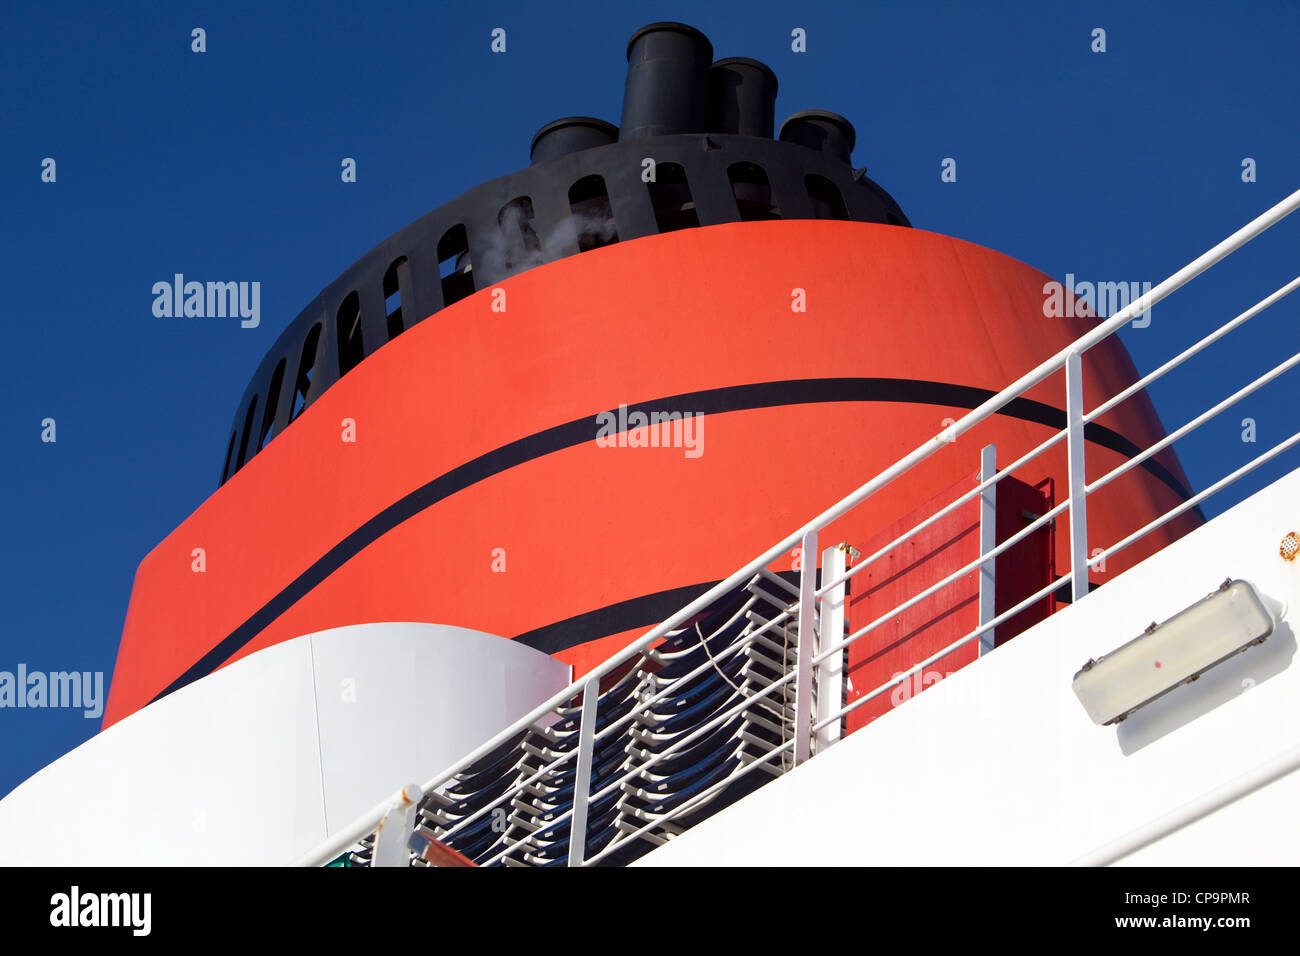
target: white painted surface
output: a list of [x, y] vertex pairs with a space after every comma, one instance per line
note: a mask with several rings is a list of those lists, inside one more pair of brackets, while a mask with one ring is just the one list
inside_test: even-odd
[[345, 826], [404, 784], [422, 781], [451, 764], [565, 687], [570, 680], [570, 667], [543, 653], [498, 637], [464, 629], [411, 623], [343, 627], [312, 635], [328, 828], [332, 832]]
[[[640, 865], [822, 865], [826, 864], [969, 865], [1068, 864], [1300, 745], [1300, 669], [1296, 665], [1295, 609], [1300, 606], [1300, 561], [1289, 565], [1277, 553], [1283, 534], [1300, 527], [1300, 476], [1296, 471], [1009, 643], [935, 685], [809, 762], [641, 859]], [[1094, 726], [1071, 690], [1072, 676], [1088, 658], [1105, 654], [1199, 599], [1230, 576], [1250, 579], [1264, 594], [1288, 603], [1279, 628], [1269, 640], [1179, 688], [1116, 727]], [[1293, 773], [1127, 857], [1124, 862], [1160, 864], [1293, 864], [1300, 861], [1300, 773]]]
[[1172, 835], [1126, 857], [1116, 864], [1127, 866], [1187, 866], [1220, 867], [1253, 865], [1300, 866], [1300, 828], [1295, 824], [1300, 807], [1300, 773], [1293, 772], [1247, 798], [1238, 801]]
[[423, 779], [449, 765], [569, 683], [569, 666], [523, 645], [481, 632], [430, 624], [395, 623], [350, 626], [307, 635], [255, 653], [168, 696], [117, 723], [30, 778], [0, 802], [0, 865], [286, 865], [411, 780]]

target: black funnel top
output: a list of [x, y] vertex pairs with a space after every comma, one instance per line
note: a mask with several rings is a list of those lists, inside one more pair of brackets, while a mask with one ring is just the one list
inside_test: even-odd
[[605, 246], [678, 229], [771, 219], [833, 219], [908, 226], [906, 216], [886, 191], [848, 165], [855, 138], [852, 123], [838, 114], [815, 110], [793, 114], [781, 127], [779, 140], [771, 139], [778, 79], [767, 66], [739, 56], [712, 63], [712, 45], [698, 30], [680, 23], [654, 23], [635, 32], [630, 40], [621, 129], [592, 117], [567, 117], [544, 125], [531, 140], [529, 167], [480, 185], [428, 213], [375, 246], [317, 295], [287, 327], [260, 363], [238, 406], [231, 434], [223, 437], [223, 483], [335, 382], [385, 343], [439, 310], [522, 271]]

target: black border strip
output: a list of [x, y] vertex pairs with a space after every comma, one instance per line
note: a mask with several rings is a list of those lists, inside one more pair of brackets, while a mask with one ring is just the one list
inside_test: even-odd
[[656, 592], [605, 606], [519, 634], [512, 639], [549, 655], [578, 645], [640, 627], [650, 629], [705, 593], [720, 582], [716, 580]]
[[[155, 701], [215, 671], [283, 613], [364, 548], [400, 524], [434, 504], [482, 480], [545, 455], [594, 440], [597, 420], [594, 414], [516, 440], [440, 475], [382, 510], [345, 537], [243, 623], [214, 646], [151, 700]], [[911, 379], [877, 378], [831, 378], [765, 382], [684, 393], [628, 406], [628, 413], [670, 410], [714, 414], [774, 407], [841, 402], [890, 402], [973, 409], [997, 394], [989, 389]], [[1066, 412], [1047, 404], [1017, 397], [996, 413], [1058, 430], [1066, 427]], [[1119, 433], [1092, 422], [1085, 426], [1085, 439], [1131, 458], [1142, 450]], [[1192, 495], [1154, 456], [1140, 466], [1185, 499]]]

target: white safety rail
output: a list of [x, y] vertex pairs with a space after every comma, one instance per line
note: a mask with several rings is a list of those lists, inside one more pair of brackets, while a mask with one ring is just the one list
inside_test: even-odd
[[[1300, 443], [1299, 431], [1111, 546], [1089, 557], [1086, 498], [1300, 364], [1298, 352], [1091, 483], [1086, 481], [1084, 427], [1246, 323], [1300, 286], [1294, 279], [1089, 412], [1083, 406], [1083, 354], [1180, 287], [1300, 207], [1299, 190], [936, 435], [642, 636], [622, 651], [422, 786], [425, 796], [413, 828], [483, 864], [580, 865], [626, 862], [770, 778], [803, 762], [840, 738], [845, 716], [1069, 584], [1077, 601], [1088, 593], [1089, 570]], [[846, 571], [844, 551], [833, 547], [818, 555], [818, 532], [1062, 369], [1066, 377], [1066, 426], [1006, 467], [994, 471], [985, 459], [979, 484]], [[842, 702], [843, 658], [848, 645], [997, 557], [1068, 510], [1071, 565], [1062, 577], [995, 617], [983, 600], [979, 627], [844, 707]], [[1000, 544], [983, 534], [980, 556], [846, 637], [843, 626], [845, 583], [898, 546], [976, 497], [987, 503], [996, 482], [1064, 440], [1068, 454], [1068, 497]], [[400, 793], [299, 860], [300, 865], [323, 865], [348, 853], [356, 861], [370, 860], [375, 830], [391, 805], [403, 803]], [[798, 544], [803, 558], [797, 586], [766, 569]]]

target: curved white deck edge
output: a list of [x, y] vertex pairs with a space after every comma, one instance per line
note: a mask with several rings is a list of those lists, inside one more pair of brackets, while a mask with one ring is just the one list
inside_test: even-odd
[[431, 766], [446, 766], [568, 684], [570, 668], [546, 654], [500, 637], [456, 627], [409, 622], [347, 626], [303, 636], [254, 653], [126, 717], [28, 779], [0, 802], [0, 865], [286, 865]]

